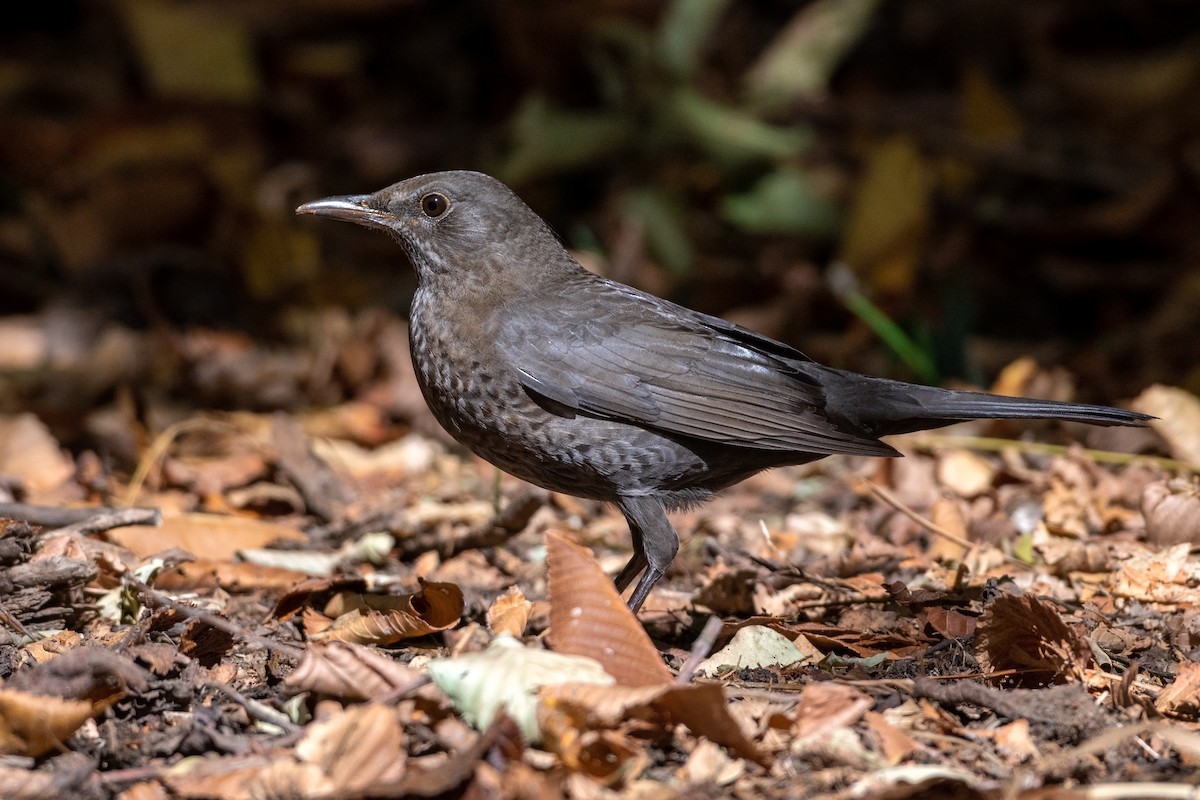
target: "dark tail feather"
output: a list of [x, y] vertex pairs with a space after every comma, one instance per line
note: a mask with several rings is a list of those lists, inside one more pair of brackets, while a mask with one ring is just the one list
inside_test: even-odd
[[1013, 397], [976, 392], [948, 390], [856, 375], [841, 372], [838, 390], [827, 395], [836, 406], [827, 410], [874, 436], [904, 433], [941, 427], [959, 421], [978, 419], [1058, 419], [1107, 426], [1144, 426], [1153, 416], [1112, 407]]

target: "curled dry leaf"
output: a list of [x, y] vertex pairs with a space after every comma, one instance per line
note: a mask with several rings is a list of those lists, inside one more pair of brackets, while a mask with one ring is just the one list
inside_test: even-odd
[[1149, 484], [1143, 491], [1141, 502], [1143, 515], [1145, 519], [1148, 541], [1155, 545], [1166, 546], [1182, 543], [1200, 543], [1200, 487], [1194, 482], [1178, 479]]
[[590, 552], [557, 533], [547, 535], [550, 620], [548, 639], [554, 650], [561, 653], [581, 655], [596, 659], [620, 686], [641, 686], [669, 684], [673, 677], [643, 628], [621, 598]]
[[454, 584], [428, 582], [416, 593], [406, 596], [340, 594], [330, 601], [325, 610], [326, 616], [336, 616], [333, 626], [309, 637], [315, 641], [339, 640], [360, 644], [386, 645], [408, 638], [413, 638], [453, 627], [460, 620], [464, 607], [463, 592]]
[[1200, 664], [1193, 661], [1183, 661], [1178, 664], [1174, 681], [1162, 690], [1155, 702], [1155, 707], [1162, 715], [1193, 722], [1200, 718]]
[[1196, 586], [1200, 584], [1200, 564], [1190, 558], [1190, 544], [1184, 543], [1158, 551], [1141, 553], [1123, 561], [1112, 579], [1110, 590], [1116, 596], [1153, 603], [1194, 605], [1196, 600]]
[[1159, 385], [1154, 385], [1145, 390], [1131, 404], [1134, 409], [1158, 418], [1150, 422], [1151, 427], [1166, 441], [1174, 458], [1200, 465], [1200, 398], [1181, 388]]
[[33, 757], [40, 756], [62, 745], [83, 723], [104, 708], [108, 703], [95, 704], [86, 700], [38, 695], [6, 688], [0, 690], [0, 754]]
[[943, 454], [939, 457], [937, 465], [937, 477], [939, 484], [961, 497], [970, 499], [976, 497], [990, 489], [996, 477], [996, 469], [989, 460], [978, 454], [968, 450], [954, 449]]
[[848, 727], [858, 721], [873, 706], [873, 699], [854, 687], [830, 683], [814, 683], [805, 687], [800, 696], [795, 725], [795, 738], [798, 743], [813, 737], [825, 736], [837, 729]]
[[405, 780], [407, 769], [406, 739], [396, 710], [382, 705], [369, 704], [350, 708], [311, 724], [305, 730], [305, 735], [292, 752], [274, 757], [252, 757], [240, 756], [183, 762], [166, 776], [166, 782], [173, 792], [183, 797], [246, 800], [253, 798], [293, 798], [297, 800], [331, 800], [335, 798], [364, 796], [372, 787], [395, 786]]
[[314, 644], [308, 648], [296, 669], [284, 679], [284, 684], [295, 691], [311, 691], [340, 698], [365, 700], [414, 687], [426, 679], [421, 673], [367, 648], [345, 642], [333, 641], [325, 644]]
[[487, 614], [487, 622], [489, 630], [495, 635], [505, 634], [518, 638], [523, 635], [531, 613], [532, 605], [518, 587], [514, 585], [504, 594], [498, 597], [489, 608]]
[[1089, 645], [1061, 617], [1054, 605], [1031, 596], [1001, 595], [986, 607], [979, 621], [976, 640], [978, 661], [987, 673], [1013, 670], [1012, 682], [1029, 688], [1080, 680], [1092, 660]]
[[890, 766], [894, 766], [905, 759], [919, 748], [919, 744], [903, 730], [890, 722], [884, 715], [873, 711], [867, 711], [865, 717], [868, 727], [877, 738], [881, 749]]
[[761, 763], [763, 756], [730, 714], [721, 687], [716, 684], [617, 686], [590, 685], [578, 683], [561, 683], [542, 687], [538, 717], [545, 725], [561, 732], [567, 723], [579, 731], [617, 728], [628, 721], [637, 720], [640, 725], [664, 731], [674, 724], [682, 724], [695, 734], [727, 747], [737, 755]]

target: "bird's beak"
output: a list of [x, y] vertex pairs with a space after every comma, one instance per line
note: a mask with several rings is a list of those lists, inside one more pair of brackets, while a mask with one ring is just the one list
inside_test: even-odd
[[298, 207], [295, 213], [302, 215], [307, 214], [318, 215], [371, 227], [389, 228], [395, 220], [392, 214], [372, 207], [367, 204], [372, 195], [353, 195], [326, 198], [306, 203]]

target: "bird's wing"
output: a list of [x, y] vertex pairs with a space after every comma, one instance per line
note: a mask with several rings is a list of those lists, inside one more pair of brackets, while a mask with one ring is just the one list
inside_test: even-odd
[[808, 359], [787, 346], [719, 320], [605, 282], [603, 291], [572, 293], [570, 302], [545, 299], [519, 313], [503, 315], [496, 344], [527, 390], [573, 412], [637, 424], [671, 434], [742, 447], [819, 454], [895, 455], [897, 451], [863, 432], [843, 429], [826, 417], [823, 388], [798, 367]]

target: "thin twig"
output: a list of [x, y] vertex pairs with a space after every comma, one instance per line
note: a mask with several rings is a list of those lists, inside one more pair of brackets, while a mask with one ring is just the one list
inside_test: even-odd
[[[862, 478], [860, 483], [881, 500], [935, 535], [945, 539], [969, 550], [977, 547], [978, 543], [973, 542], [941, 527], [917, 513], [889, 492], [868, 479]], [[1006, 562], [1025, 569], [1032, 569], [1031, 565], [1006, 554], [1000, 553]]]
[[210, 681], [206, 685], [219, 692], [242, 707], [250, 717], [280, 728], [289, 733], [294, 733], [303, 729], [284, 714], [260, 702], [246, 697], [231, 686], [220, 682]]
[[157, 508], [125, 508], [121, 509], [97, 508], [89, 517], [56, 530], [56, 533], [76, 534], [85, 535], [103, 532], [116, 528], [132, 525], [146, 525], [156, 527], [161, 526], [163, 518], [161, 510]]
[[187, 617], [196, 619], [216, 629], [227, 633], [239, 640], [257, 644], [272, 652], [298, 659], [303, 656], [303, 649], [283, 644], [247, 631], [229, 620], [179, 601], [149, 586], [128, 572], [123, 577], [123, 582], [136, 590], [139, 596], [148, 606], [168, 608], [182, 614]]
[[682, 686], [690, 683], [695, 671], [699, 665], [710, 653], [723, 627], [723, 621], [715, 615], [708, 618], [700, 634], [693, 644], [688, 658], [681, 668], [675, 680], [676, 684]]

